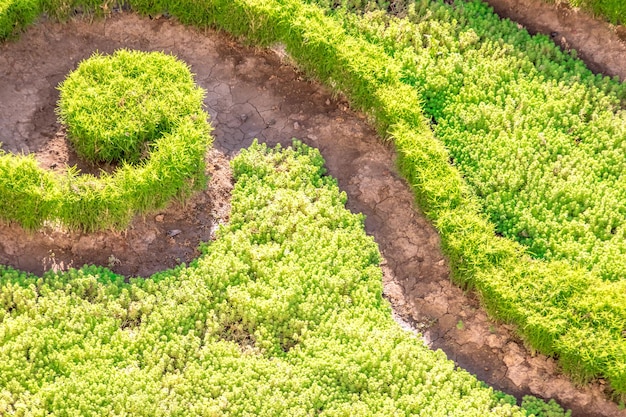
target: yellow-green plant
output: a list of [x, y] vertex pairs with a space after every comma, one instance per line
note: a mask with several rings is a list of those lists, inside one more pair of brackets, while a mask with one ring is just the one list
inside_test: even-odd
[[394, 322], [388, 302], [383, 297], [379, 253], [374, 240], [364, 232], [363, 216], [345, 209], [346, 197], [333, 178], [324, 175], [323, 160], [318, 151], [296, 143], [293, 149], [272, 149], [256, 144], [232, 160], [235, 183], [230, 224], [221, 227], [216, 240], [205, 245], [202, 255], [191, 265], [128, 281], [104, 268], [91, 267], [37, 277], [0, 266], [0, 414], [4, 416], [53, 414], [69, 415], [300, 416], [380, 416], [409, 415], [481, 417], [486, 416], [521, 417], [527, 414], [446, 358], [443, 352], [430, 350], [423, 341]]
[[189, 67], [173, 56], [158, 52], [133, 51], [122, 49], [110, 55], [96, 54], [80, 63], [77, 68], [69, 74], [59, 87], [60, 93], [58, 112], [61, 122], [66, 125], [69, 138], [80, 156], [92, 162], [125, 162], [134, 164], [147, 157], [154, 142], [162, 137], [175, 131], [183, 118], [206, 118], [202, 108], [204, 91], [195, 84]]
[[17, 35], [21, 30], [30, 24], [38, 17], [41, 12], [40, 0], [0, 0], [0, 41]]
[[206, 184], [204, 159], [207, 146], [211, 145], [210, 127], [202, 104], [204, 92], [196, 86], [187, 66], [173, 57], [160, 53], [146, 53], [121, 50], [110, 57], [96, 55], [81, 64], [78, 70], [70, 75], [61, 87], [60, 113], [79, 152], [92, 161], [119, 162], [118, 168], [112, 174], [80, 175], [74, 168], [62, 175], [46, 171], [39, 167], [32, 156], [0, 155], [0, 219], [15, 221], [30, 229], [41, 227], [46, 221], [59, 222], [70, 228], [88, 231], [110, 228], [120, 229], [126, 227], [134, 215], [161, 208], [174, 198], [183, 199]]
[[[614, 110], [624, 105], [626, 87], [618, 82], [592, 74], [573, 54], [565, 54], [545, 37], [533, 37], [510, 22], [500, 20], [480, 1], [435, 2], [416, 1], [413, 16], [401, 21], [369, 14], [359, 22], [353, 16], [334, 10], [328, 1], [319, 0], [324, 9], [300, 0], [131, 0], [131, 8], [143, 14], [170, 13], [184, 23], [200, 27], [217, 27], [258, 45], [282, 42], [301, 67], [331, 87], [346, 94], [354, 106], [369, 113], [375, 125], [383, 135], [391, 135], [398, 152], [399, 166], [412, 187], [420, 206], [440, 231], [443, 247], [451, 262], [454, 282], [477, 290], [489, 312], [499, 319], [517, 325], [517, 331], [530, 345], [546, 354], [557, 356], [564, 369], [583, 381], [603, 375], [617, 395], [626, 396], [626, 339], [622, 336], [626, 325], [626, 280], [612, 280], [595, 273], [604, 267], [601, 261], [589, 270], [587, 265], [567, 260], [539, 260], [529, 257], [528, 249], [517, 242], [497, 235], [493, 217], [486, 209], [459, 163], [446, 146], [444, 137], [434, 137], [431, 126], [440, 134], [458, 126], [447, 121], [453, 103], [463, 110], [467, 95], [454, 96], [457, 89], [485, 91], [507, 107], [507, 89], [490, 90], [491, 67], [483, 64], [477, 67], [484, 76], [475, 85], [472, 77], [463, 79], [483, 51], [483, 60], [509, 64], [520, 79], [533, 72], [531, 83], [539, 82], [540, 89], [565, 86], [564, 91], [585, 91], [576, 106], [602, 102]], [[492, 124], [485, 117], [516, 117], [508, 112], [486, 112], [477, 105], [481, 119], [475, 126]], [[600, 108], [604, 122], [616, 123], [609, 110]], [[496, 85], [506, 85], [506, 78], [498, 80], [499, 71], [494, 71]], [[338, 2], [355, 6], [366, 2], [349, 1]], [[538, 98], [542, 104], [550, 104], [550, 97]], [[610, 269], [616, 270], [620, 262], [611, 262]], [[485, 156], [483, 163], [493, 164], [492, 159]], [[465, 53], [474, 60], [464, 61]]]
[[615, 24], [626, 24], [626, 3], [621, 0], [544, 0], [550, 3], [564, 3], [568, 4], [572, 7], [579, 7], [588, 12], [591, 12], [597, 16], [601, 17]]

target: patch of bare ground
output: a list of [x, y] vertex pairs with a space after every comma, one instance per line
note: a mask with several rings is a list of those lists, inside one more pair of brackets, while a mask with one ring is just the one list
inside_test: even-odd
[[571, 8], [566, 2], [547, 3], [541, 0], [484, 0], [493, 7], [495, 12], [504, 18], [508, 18], [527, 29], [531, 34], [540, 33], [548, 35], [565, 50], [575, 49], [580, 57], [593, 72], [613, 76], [618, 76], [622, 81], [626, 81], [626, 26], [615, 26], [596, 18], [576, 8]]
[[0, 45], [0, 139], [7, 151], [33, 153], [46, 168], [71, 163], [71, 151], [63, 143], [54, 111], [58, 97], [56, 85], [82, 60], [97, 50], [108, 54], [121, 47], [151, 51], [166, 51], [189, 63], [198, 83], [208, 92], [205, 102], [214, 127], [215, 145], [207, 157], [214, 184], [182, 206], [175, 204], [163, 211], [135, 220], [127, 232], [85, 234], [49, 229], [29, 234], [13, 224], [0, 226], [0, 262], [37, 273], [50, 269], [93, 263], [108, 266], [118, 273], [144, 276], [197, 256], [196, 245], [210, 238], [217, 224], [228, 219], [228, 193], [232, 184], [226, 161], [255, 138], [272, 145], [278, 143], [288, 145], [294, 137], [320, 149], [326, 160], [328, 169], [348, 195], [348, 208], [366, 214], [366, 231], [376, 238], [385, 259], [383, 265], [385, 293], [401, 320], [421, 332], [430, 347], [443, 349], [457, 364], [496, 388], [519, 396], [528, 393], [554, 399], [574, 411], [574, 416], [624, 416], [624, 412], [606, 398], [601, 381], [579, 388], [560, 372], [553, 359], [531, 354], [506, 326], [491, 322], [472, 294], [465, 294], [450, 282], [448, 264], [441, 251], [438, 234], [414, 204], [410, 188], [396, 171], [394, 150], [381, 142], [362, 114], [351, 111], [345, 103], [314, 82], [309, 81], [273, 51], [244, 48], [222, 33], [193, 31], [167, 19], [150, 20], [124, 13], [93, 23], [77, 20], [61, 25], [44, 21], [27, 31], [19, 41]]

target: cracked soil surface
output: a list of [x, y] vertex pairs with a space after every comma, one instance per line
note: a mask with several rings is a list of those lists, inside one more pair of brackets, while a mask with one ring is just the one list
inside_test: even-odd
[[213, 176], [209, 187], [182, 206], [178, 203], [143, 218], [136, 218], [126, 232], [70, 233], [51, 227], [29, 234], [16, 225], [0, 224], [0, 263], [35, 273], [92, 263], [108, 266], [116, 272], [129, 276], [144, 276], [197, 257], [197, 243], [210, 239], [218, 224], [228, 220], [228, 197], [232, 184], [227, 161], [240, 149], [249, 146], [254, 138], [267, 143], [289, 145], [294, 137], [321, 150], [329, 171], [348, 194], [348, 208], [366, 214], [366, 231], [375, 237], [383, 255], [384, 289], [400, 322], [421, 333], [429, 347], [444, 350], [452, 360], [487, 383], [517, 397], [530, 393], [545, 398], [554, 398], [577, 416], [622, 416], [626, 414], [606, 398], [602, 380], [580, 388], [561, 374], [554, 359], [531, 354], [513, 334], [513, 327], [491, 322], [473, 294], [466, 294], [450, 282], [448, 263], [441, 251], [438, 234], [414, 204], [410, 188], [396, 171], [394, 150], [380, 140], [363, 115], [349, 110], [348, 104], [298, 72], [281, 52], [242, 47], [225, 34], [188, 29], [168, 19], [152, 20], [123, 12], [93, 23], [78, 19], [62, 25], [44, 21], [29, 30], [17, 41], [0, 45], [0, 137], [4, 150], [16, 153], [33, 153], [44, 168], [60, 170], [77, 160], [64, 138], [54, 112], [58, 95], [56, 86], [78, 63], [96, 51], [108, 54], [121, 47], [171, 53], [189, 64], [198, 84], [208, 91], [205, 103], [215, 129], [213, 150], [207, 153], [207, 171]]

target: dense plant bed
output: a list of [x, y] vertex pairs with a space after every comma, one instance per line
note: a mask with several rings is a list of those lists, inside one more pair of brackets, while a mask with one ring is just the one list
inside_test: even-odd
[[82, 63], [62, 84], [59, 113], [79, 154], [93, 162], [114, 162], [120, 165], [113, 174], [81, 175], [73, 168], [64, 176], [40, 169], [33, 157], [0, 154], [0, 219], [16, 221], [26, 228], [39, 228], [47, 221], [60, 221], [64, 226], [90, 231], [109, 228], [124, 228], [134, 215], [162, 207], [175, 197], [182, 199], [205, 185], [204, 154], [211, 141], [207, 115], [202, 109], [204, 91], [195, 86], [187, 66], [173, 57], [160, 53], [142, 53], [121, 50], [110, 57], [96, 55]]
[[188, 267], [184, 266], [144, 279], [132, 279], [129, 283], [104, 268], [91, 267], [38, 277], [0, 267], [0, 415], [37, 415], [47, 413], [74, 415], [221, 415], [290, 416], [326, 415], [525, 416], [523, 412], [446, 359], [442, 351], [432, 352], [415, 335], [401, 330], [391, 317], [389, 305], [382, 297], [380, 258], [375, 242], [363, 231], [363, 217], [345, 210], [346, 195], [339, 190], [335, 180], [324, 175], [323, 160], [318, 151], [296, 143], [295, 149], [273, 150], [255, 144], [232, 161], [236, 184], [233, 192], [231, 222], [219, 230], [217, 240], [203, 247], [203, 255]]
[[[626, 168], [626, 113], [620, 109], [626, 95], [625, 86], [607, 78], [597, 77], [559, 52], [545, 37], [514, 36], [511, 24], [499, 22], [482, 3], [459, 3], [453, 8], [442, 5], [411, 11], [405, 19], [391, 19], [381, 13], [354, 21], [354, 32], [384, 46], [387, 52], [403, 63], [403, 81], [422, 91], [425, 112], [434, 122], [434, 132], [446, 145], [454, 162], [476, 194], [499, 234], [524, 244], [535, 258], [562, 259], [592, 270], [604, 279], [615, 281], [626, 277], [626, 186], [622, 174]], [[428, 42], [415, 44], [418, 37], [426, 37]]]
[[[535, 257], [566, 262], [533, 263], [513, 255], [513, 246], [506, 255], [504, 242], [479, 236], [489, 229], [459, 210], [441, 210], [435, 216], [449, 253], [458, 267], [458, 276], [471, 277], [469, 283], [478, 287], [491, 311], [508, 321], [516, 322], [532, 345], [547, 354], [558, 354], [564, 367], [583, 379], [605, 374], [619, 393], [626, 391], [626, 341], [622, 335], [626, 324], [626, 299], [624, 289], [626, 194], [623, 176], [625, 162], [626, 116], [623, 110], [624, 85], [607, 78], [595, 77], [576, 60], [562, 53], [544, 37], [533, 37], [496, 18], [483, 4], [457, 2], [452, 6], [437, 4], [410, 11], [404, 20], [378, 14], [364, 16], [342, 15], [346, 31], [383, 47], [402, 69], [402, 80], [420, 92], [426, 114], [434, 121], [434, 132], [450, 149], [450, 159], [462, 173], [480, 207], [473, 209], [487, 213], [499, 233], [528, 245], [527, 251]], [[442, 182], [442, 169], [425, 163], [432, 156], [447, 157], [444, 149], [429, 148], [430, 156], [424, 155], [423, 142], [406, 127], [397, 131], [397, 144], [403, 156], [402, 166], [421, 194], [425, 177], [437, 173], [433, 188], [424, 191], [424, 208], [445, 208], [449, 202], [440, 203], [438, 194], [457, 195], [454, 177]]]
[[[527, 71], [538, 71], [541, 88], [549, 88], [561, 79], [564, 89], [587, 91], [580, 102], [607, 105], [609, 109], [601, 113], [601, 122], [614, 123], [618, 119], [613, 116], [624, 97], [623, 85], [590, 76], [578, 61], [561, 54], [543, 38], [530, 38], [525, 33], [499, 22], [487, 9], [481, 9], [478, 18], [494, 25], [485, 27], [485, 34], [446, 21], [441, 16], [453, 18], [461, 2], [451, 6], [421, 2], [424, 11], [436, 19], [425, 24], [434, 26], [431, 32], [422, 33], [413, 28], [419, 23], [408, 20], [381, 25], [376, 21], [346, 19], [346, 15], [328, 16], [330, 11], [295, 0], [216, 0], [168, 2], [145, 2], [138, 0], [130, 3], [134, 9], [145, 14], [171, 13], [183, 22], [201, 27], [216, 26], [261, 45], [282, 42], [301, 66], [334, 88], [347, 94], [355, 106], [368, 111], [382, 134], [391, 134], [398, 150], [400, 166], [413, 187], [420, 205], [437, 226], [454, 271], [454, 278], [459, 284], [477, 289], [492, 315], [517, 325], [519, 333], [535, 348], [547, 354], [558, 356], [563, 367], [582, 380], [599, 376], [605, 377], [618, 395], [626, 395], [626, 339], [622, 336], [626, 325], [626, 280], [606, 281], [595, 271], [567, 260], [534, 260], [519, 243], [498, 236], [483, 203], [476, 197], [476, 189], [463, 178], [457, 166], [450, 165], [450, 153], [440, 140], [436, 139], [422, 110], [423, 103], [429, 115], [469, 96], [454, 97], [450, 86], [489, 91], [489, 82], [484, 85], [469, 77], [467, 86], [458, 83], [455, 70], [463, 74], [465, 66], [459, 51], [468, 50], [471, 58], [480, 59], [475, 49], [482, 47], [494, 53], [494, 63], [510, 55], [517, 56]], [[430, 71], [422, 71], [424, 63], [446, 62], [452, 67], [429, 67]], [[405, 31], [416, 33], [415, 46], [406, 44]], [[450, 30], [451, 38], [431, 38], [442, 33], [438, 25]], [[558, 78], [561, 65], [579, 72], [564, 71], [567, 79]], [[421, 49], [443, 58], [430, 58], [418, 53]], [[442, 123], [436, 130], [455, 127], [454, 123]], [[426, 85], [440, 94], [430, 97]], [[398, 29], [398, 41], [388, 35]], [[443, 121], [443, 113], [436, 116], [434, 122]], [[468, 25], [467, 15], [457, 22]], [[507, 89], [500, 95], [505, 106]], [[490, 32], [501, 40], [488, 40]], [[438, 95], [449, 100], [437, 104]], [[489, 75], [490, 66], [479, 67]]]
[[[487, 220], [481, 203], [455, 167], [450, 165], [448, 152], [434, 136], [421, 111], [421, 103], [426, 92], [407, 77], [421, 63], [413, 61], [408, 67], [402, 53], [397, 57], [389, 52], [376, 36], [368, 40], [357, 30], [351, 33], [351, 21], [325, 15], [321, 9], [293, 0], [262, 2], [252, 0], [223, 3], [216, 0], [208, 3], [206, 9], [198, 8], [182, 13], [183, 4], [178, 15], [184, 22], [206, 25], [213, 24], [263, 44], [282, 41], [299, 64], [333, 87], [346, 93], [355, 105], [371, 113], [381, 132], [390, 132], [394, 137], [402, 170], [414, 187], [420, 204], [435, 222], [442, 235], [444, 248], [450, 257], [457, 282], [478, 289], [489, 311], [500, 319], [517, 324], [519, 333], [535, 348], [546, 354], [558, 356], [563, 367], [581, 380], [604, 375], [618, 395], [626, 393], [626, 341], [622, 335], [626, 324], [626, 281], [607, 282], [599, 276], [566, 261], [533, 261], [519, 244], [496, 236], [494, 226]], [[590, 100], [596, 98], [617, 111], [624, 89], [615, 82], [593, 78]], [[449, 86], [448, 73], [441, 77], [434, 68], [425, 80]], [[446, 56], [446, 44], [436, 42], [429, 53]], [[155, 9], [139, 4], [139, 11], [155, 13]], [[563, 64], [581, 68], [575, 60], [565, 59]], [[497, 24], [496, 18], [486, 10], [482, 13]], [[547, 57], [555, 51], [553, 47], [541, 53]], [[610, 124], [619, 120], [606, 112]], [[405, 51], [409, 59], [416, 53], [410, 48]], [[431, 14], [443, 5], [438, 4]]]

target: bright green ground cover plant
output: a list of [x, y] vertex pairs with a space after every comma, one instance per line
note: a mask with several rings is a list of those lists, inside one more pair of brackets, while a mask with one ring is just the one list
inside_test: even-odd
[[[347, 94], [355, 106], [370, 113], [381, 134], [391, 133], [398, 152], [400, 167], [411, 184], [422, 207], [441, 233], [443, 246], [451, 261], [455, 281], [461, 285], [477, 289], [490, 313], [497, 318], [517, 325], [519, 334], [533, 347], [549, 355], [556, 355], [565, 369], [582, 380], [599, 376], [605, 377], [618, 395], [626, 394], [626, 343], [622, 333], [626, 325], [626, 286], [624, 281], [607, 282], [563, 261], [540, 262], [531, 259], [519, 244], [496, 236], [494, 228], [481, 213], [482, 207], [456, 168], [449, 164], [450, 155], [440, 141], [435, 139], [421, 111], [421, 91], [406, 83], [403, 61], [392, 56], [378, 43], [347, 33], [346, 21], [325, 15], [325, 11], [297, 0], [212, 0], [169, 3], [164, 0], [160, 2], [132, 2], [131, 6], [140, 13], [153, 14], [168, 11], [185, 23], [201, 27], [215, 26], [260, 45], [283, 42], [301, 66], [334, 88]], [[605, 92], [602, 79], [595, 87]], [[542, 48], [537, 52], [541, 55], [553, 50]], [[500, 26], [495, 26], [494, 33], [498, 33]], [[435, 77], [445, 83], [446, 78]]]
[[606, 280], [618, 280], [626, 276], [626, 185], [622, 174], [626, 168], [626, 113], [621, 110], [625, 85], [594, 77], [587, 69], [582, 70], [564, 59], [550, 60], [549, 67], [544, 67], [544, 58], [559, 54], [554, 47], [539, 56], [529, 56], [537, 44], [549, 49], [547, 38], [520, 37], [518, 42], [507, 42], [512, 24], [502, 24], [483, 4], [457, 2], [453, 8], [443, 4], [413, 9], [403, 21], [381, 13], [354, 22], [354, 32], [384, 46], [388, 53], [403, 63], [403, 80], [421, 90], [426, 114], [435, 121], [434, 132], [449, 149], [454, 162], [483, 204], [498, 233], [524, 244], [534, 257], [545, 259], [563, 259], [590, 269]]
[[61, 122], [67, 127], [67, 133], [77, 153], [83, 158], [92, 162], [116, 163], [125, 162], [134, 164], [147, 157], [150, 146], [164, 135], [172, 133], [181, 120], [188, 117], [202, 119], [207, 118], [202, 108], [204, 91], [196, 85], [188, 66], [173, 56], [157, 52], [130, 51], [122, 49], [110, 55], [95, 54], [82, 62], [59, 86], [60, 94], [58, 109]]
[[0, 153], [0, 219], [16, 221], [26, 228], [35, 229], [47, 222], [60, 222], [66, 227], [89, 231], [111, 228], [121, 229], [127, 226], [133, 216], [163, 207], [174, 198], [183, 199], [206, 184], [204, 158], [207, 146], [211, 143], [207, 114], [202, 110], [204, 91], [195, 85], [188, 67], [173, 57], [160, 53], [149, 53], [120, 50], [110, 57], [96, 55], [86, 60], [62, 83], [59, 113], [79, 154], [94, 162], [116, 162], [121, 165], [111, 174], [81, 175], [73, 168], [63, 176], [39, 168], [33, 157]]
[[0, 41], [15, 36], [38, 17], [41, 12], [40, 0], [0, 0]]
[[38, 277], [0, 267], [0, 415], [57, 415], [314, 416], [379, 416], [408, 415], [437, 416], [526, 416], [525, 412], [510, 404], [466, 372], [456, 368], [441, 351], [431, 351], [414, 334], [401, 330], [391, 317], [389, 304], [382, 298], [380, 256], [375, 242], [364, 233], [363, 216], [350, 213], [345, 207], [346, 198], [332, 178], [324, 175], [323, 160], [318, 151], [296, 143], [294, 149], [272, 149], [255, 144], [232, 161], [236, 184], [233, 191], [231, 222], [219, 230], [217, 240], [203, 247], [203, 254], [193, 264], [128, 282], [104, 268], [91, 267]]
[[[300, 65], [331, 86], [346, 93], [356, 106], [370, 112], [381, 132], [391, 132], [398, 150], [400, 166], [414, 188], [420, 204], [435, 222], [441, 234], [444, 247], [451, 260], [457, 282], [478, 289], [488, 309], [494, 316], [517, 325], [519, 334], [533, 347], [546, 354], [558, 356], [563, 367], [581, 381], [601, 375], [608, 379], [617, 396], [626, 393], [626, 342], [622, 333], [626, 325], [626, 285], [625, 281], [603, 282], [601, 278], [564, 261], [540, 262], [532, 261], [521, 246], [496, 236], [494, 228], [481, 214], [482, 206], [456, 168], [448, 164], [450, 156], [440, 142], [434, 138], [421, 112], [422, 90], [406, 82], [406, 63], [385, 51], [384, 46], [363, 38], [360, 34], [346, 33], [346, 21], [323, 15], [321, 10], [294, 0], [263, 2], [250, 0], [225, 3], [216, 0], [208, 2], [205, 8], [190, 8], [183, 14], [184, 5], [178, 4], [177, 14], [183, 22], [199, 25], [215, 25], [263, 44], [282, 41]], [[433, 70], [432, 79], [437, 79], [445, 85], [448, 81]], [[137, 9], [147, 13], [156, 11], [140, 4]]]
[[[625, 87], [617, 82], [597, 77], [547, 43], [547, 38], [533, 38], [523, 33], [515, 35], [510, 22], [501, 22], [482, 3], [456, 3], [452, 6], [441, 4], [425, 6], [401, 21], [379, 14], [362, 19], [343, 15], [342, 23], [349, 33], [383, 47], [397, 65], [402, 65], [401, 79], [421, 93], [427, 115], [433, 119], [435, 132], [448, 145], [452, 158], [477, 196], [481, 194], [479, 178], [492, 188], [482, 192], [488, 203], [459, 195], [463, 188], [456, 176], [434, 162], [449, 158], [445, 149], [428, 144], [407, 125], [394, 127], [403, 169], [444, 236], [444, 243], [459, 277], [480, 290], [488, 307], [495, 315], [517, 323], [523, 336], [544, 353], [560, 355], [562, 365], [583, 380], [601, 374], [608, 376], [618, 395], [626, 390], [626, 343], [622, 334], [626, 326], [626, 288], [623, 282], [609, 283], [623, 277], [624, 245], [621, 236], [624, 224], [622, 167], [625, 118], [622, 109]], [[502, 218], [490, 212], [499, 198], [515, 203], [507, 208], [529, 212], [524, 219], [555, 240], [549, 257], [567, 262], [534, 263], [520, 257], [517, 249], [487, 235], [490, 227], [468, 213], [485, 210], [503, 234]], [[584, 217], [571, 221], [567, 214], [573, 202], [586, 206]], [[529, 235], [525, 228], [517, 236], [522, 243]], [[528, 194], [517, 194], [529, 181]], [[465, 214], [455, 207], [464, 204]], [[575, 234], [586, 232], [586, 240]], [[556, 62], [545, 59], [556, 55]], [[589, 274], [578, 267], [592, 269]]]

